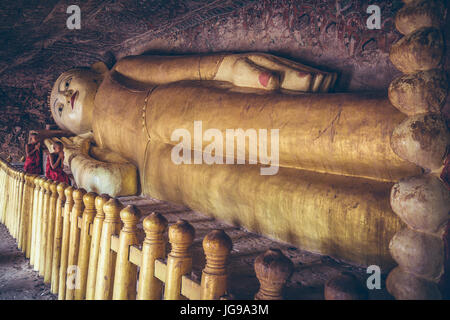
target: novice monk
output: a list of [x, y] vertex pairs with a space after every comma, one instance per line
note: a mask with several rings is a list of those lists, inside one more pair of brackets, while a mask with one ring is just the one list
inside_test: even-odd
[[26, 158], [24, 166], [24, 172], [31, 174], [42, 174], [41, 156], [40, 143], [38, 140], [38, 134], [35, 132], [31, 132], [29, 135], [29, 139], [28, 143], [25, 148], [26, 150]]
[[64, 155], [63, 148], [63, 144], [59, 141], [54, 143], [53, 147], [55, 152], [48, 154], [46, 167], [46, 177], [51, 180], [59, 182], [63, 182], [69, 184], [69, 178], [67, 174], [63, 171]]

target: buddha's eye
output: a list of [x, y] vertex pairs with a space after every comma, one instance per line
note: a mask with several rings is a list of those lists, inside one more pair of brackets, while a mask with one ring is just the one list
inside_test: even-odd
[[57, 108], [58, 113], [60, 117], [61, 117], [63, 109], [63, 105], [61, 104], [59, 104]]
[[70, 78], [66, 80], [65, 83], [65, 88], [66, 90], [69, 86], [72, 78]]

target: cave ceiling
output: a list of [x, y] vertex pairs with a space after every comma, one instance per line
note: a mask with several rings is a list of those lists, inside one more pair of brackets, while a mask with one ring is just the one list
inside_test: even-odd
[[[55, 0], [37, 1], [23, 0], [9, 1], [1, 0], [0, 5], [0, 129], [0, 145], [5, 150], [16, 155], [23, 147], [27, 129], [43, 126], [52, 122], [46, 103], [49, 91], [53, 83], [62, 72], [76, 66], [88, 66], [100, 60], [111, 66], [121, 57], [137, 54], [188, 54], [218, 52], [240, 52], [251, 51], [268, 52], [338, 73], [337, 91], [376, 91], [385, 93], [389, 83], [399, 73], [389, 61], [389, 48], [402, 36], [395, 30], [393, 17], [402, 4], [401, 0], [377, 1], [381, 9], [381, 30], [371, 30], [367, 28], [367, 6], [376, 2], [369, 0], [162, 0], [157, 1], [125, 0], [103, 0], [89, 1]], [[67, 8], [75, 3], [81, 8], [81, 30], [71, 30], [66, 27]]]

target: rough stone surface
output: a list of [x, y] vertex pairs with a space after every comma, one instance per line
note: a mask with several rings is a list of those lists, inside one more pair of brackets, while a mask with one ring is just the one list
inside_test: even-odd
[[389, 249], [393, 258], [401, 268], [415, 275], [426, 279], [432, 281], [438, 282], [444, 271], [443, 269], [444, 261], [444, 243], [440, 237], [421, 232], [418, 232], [406, 227], [395, 235], [390, 242]]
[[442, 34], [440, 30], [432, 27], [426, 27], [417, 30], [401, 39], [392, 46], [390, 53], [390, 58], [393, 64], [401, 71], [408, 74], [437, 68], [441, 65], [444, 50], [444, 44]]
[[442, 116], [435, 114], [419, 114], [406, 119], [394, 129], [391, 139], [391, 148], [401, 158], [418, 165], [428, 170], [437, 170], [443, 166], [446, 158], [448, 145], [450, 144], [450, 132]]
[[440, 69], [434, 69], [432, 70], [419, 72], [414, 74], [405, 74], [393, 80], [389, 86], [388, 94], [391, 104], [393, 105], [402, 112], [408, 115], [413, 115], [423, 113], [440, 113], [446, 97], [448, 88], [448, 80], [445, 72]]
[[13, 154], [15, 161], [22, 156], [26, 131], [53, 122], [46, 106], [47, 94], [59, 74], [74, 66], [87, 66], [100, 60], [111, 66], [115, 60], [127, 55], [147, 53], [170, 54], [189, 54], [227, 51], [231, 52], [258, 51], [268, 52], [326, 69], [339, 72], [337, 91], [385, 91], [393, 77], [400, 74], [389, 61], [388, 54], [390, 46], [402, 36], [395, 30], [394, 17], [403, 4], [400, 0], [377, 2], [381, 9], [381, 30], [368, 30], [366, 23], [369, 14], [365, 13], [370, 0], [261, 0], [218, 0], [213, 2], [205, 0], [155, 1], [114, 0], [85, 1], [80, 4], [81, 14], [81, 30], [70, 30], [66, 27], [67, 7], [73, 3], [67, 0], [49, 0], [38, 4], [23, 0], [12, 1], [2, 1], [0, 7], [0, 112], [6, 111], [7, 117], [0, 117], [0, 136], [1, 152]]
[[445, 7], [442, 0], [422, 0], [403, 7], [396, 16], [395, 21], [396, 27], [398, 31], [405, 35], [413, 32], [422, 27], [432, 27], [441, 28], [443, 23], [444, 17]]
[[430, 174], [405, 178], [401, 180], [392, 187], [391, 192], [390, 203], [393, 211], [412, 229], [438, 234], [439, 229], [443, 227], [449, 218], [450, 196], [450, 189], [436, 177], [433, 175]]

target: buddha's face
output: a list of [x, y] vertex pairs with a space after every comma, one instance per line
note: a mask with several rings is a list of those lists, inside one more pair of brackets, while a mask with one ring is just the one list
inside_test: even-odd
[[52, 90], [50, 98], [50, 106], [51, 112], [56, 123], [61, 128], [70, 131], [75, 134], [79, 134], [87, 132], [92, 129], [92, 118], [94, 107], [94, 103], [95, 95], [102, 79], [101, 75], [90, 69], [78, 68], [80, 69], [73, 69], [62, 74], [57, 80]]

